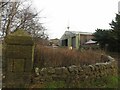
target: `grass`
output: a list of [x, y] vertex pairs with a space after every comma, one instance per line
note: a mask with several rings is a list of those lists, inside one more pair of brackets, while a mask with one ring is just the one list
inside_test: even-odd
[[66, 83], [63, 81], [54, 81], [52, 82], [47, 82], [45, 86], [45, 88], [66, 88]]
[[106, 76], [108, 77], [103, 77], [95, 80], [91, 83], [91, 87], [94, 88], [117, 88], [118, 86], [118, 77], [112, 76]]
[[66, 81], [57, 81], [47, 82], [42, 84], [38, 83], [40, 84], [36, 84], [32, 85], [32, 88], [51, 88], [49, 89], [56, 88], [107, 88], [105, 89], [109, 88], [107, 89], [112, 88], [118, 88], [118, 77], [112, 76], [108, 76], [106, 77], [98, 78], [94, 80], [90, 81], [92, 80], [88, 81], [77, 81], [77, 84], [76, 82], [72, 82], [72, 81], [69, 83], [64, 82]]
[[94, 52], [90, 50], [79, 52], [81, 51], [73, 50], [69, 50], [65, 48], [53, 48], [41, 46], [37, 45], [39, 46], [36, 46], [35, 54], [34, 58], [35, 56], [35, 65], [39, 67], [39, 68], [44, 67], [58, 67], [67, 66], [65, 67], [72, 65], [78, 65], [76, 66], [84, 65], [95, 64], [97, 61], [97, 63], [101, 62], [101, 54], [105, 52], [98, 51], [94, 51]]

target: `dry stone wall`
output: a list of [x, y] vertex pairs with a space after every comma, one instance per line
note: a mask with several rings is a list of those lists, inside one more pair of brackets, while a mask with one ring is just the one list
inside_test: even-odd
[[36, 68], [35, 73], [36, 71], [36, 75], [37, 77], [33, 79], [34, 84], [35, 83], [38, 82], [42, 82], [57, 81], [63, 81], [68, 82], [68, 83], [76, 80], [77, 81], [91, 81], [97, 78], [101, 78], [105, 76], [116, 76], [117, 74], [117, 66], [116, 59], [115, 61], [112, 57], [108, 56], [102, 56], [102, 60], [104, 60], [104, 63], [97, 63], [93, 65], [83, 66], [77, 66], [73, 65], [68, 67], [57, 67], [53, 68], [53, 67], [38, 69], [40, 68]]

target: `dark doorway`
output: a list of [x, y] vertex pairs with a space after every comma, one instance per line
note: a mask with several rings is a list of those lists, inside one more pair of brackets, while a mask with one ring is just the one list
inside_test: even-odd
[[62, 40], [62, 46], [68, 46], [68, 39], [64, 39], [66, 40]]
[[76, 37], [74, 37], [76, 36], [72, 37], [72, 47], [75, 48], [76, 48]]

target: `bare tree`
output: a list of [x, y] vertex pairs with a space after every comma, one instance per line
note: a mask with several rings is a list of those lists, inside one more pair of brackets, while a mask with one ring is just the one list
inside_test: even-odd
[[27, 1], [24, 0], [24, 2], [22, 1], [21, 3], [21, 1], [15, 2], [11, 2], [9, 1], [5, 3], [1, 3], [4, 5], [1, 5], [2, 13], [1, 17], [2, 17], [1, 21], [1, 25], [2, 29], [1, 28], [2, 37], [9, 35], [10, 33], [15, 31], [16, 30], [20, 28], [22, 28], [27, 31], [34, 37], [46, 38], [49, 36], [45, 34], [44, 31], [46, 30], [45, 27], [44, 28], [40, 22], [40, 18], [38, 17], [41, 11], [39, 13], [37, 12], [33, 12], [31, 9], [31, 5], [29, 5], [26, 7], [25, 8], [23, 4]]
[[0, 8], [4, 7], [6, 5], [11, 1], [9, 0], [5, 2], [0, 2]]

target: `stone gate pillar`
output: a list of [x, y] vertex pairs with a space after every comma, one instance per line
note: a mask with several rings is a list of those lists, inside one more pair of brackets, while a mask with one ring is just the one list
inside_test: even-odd
[[34, 48], [34, 44], [32, 38], [28, 33], [23, 30], [18, 30], [16, 31], [12, 34], [7, 36], [4, 40], [3, 49], [3, 63], [2, 61], [3, 69], [2, 67], [3, 73], [3, 89], [4, 87], [7, 88], [25, 88], [29, 86], [31, 79], [31, 74], [33, 67], [33, 60]]

